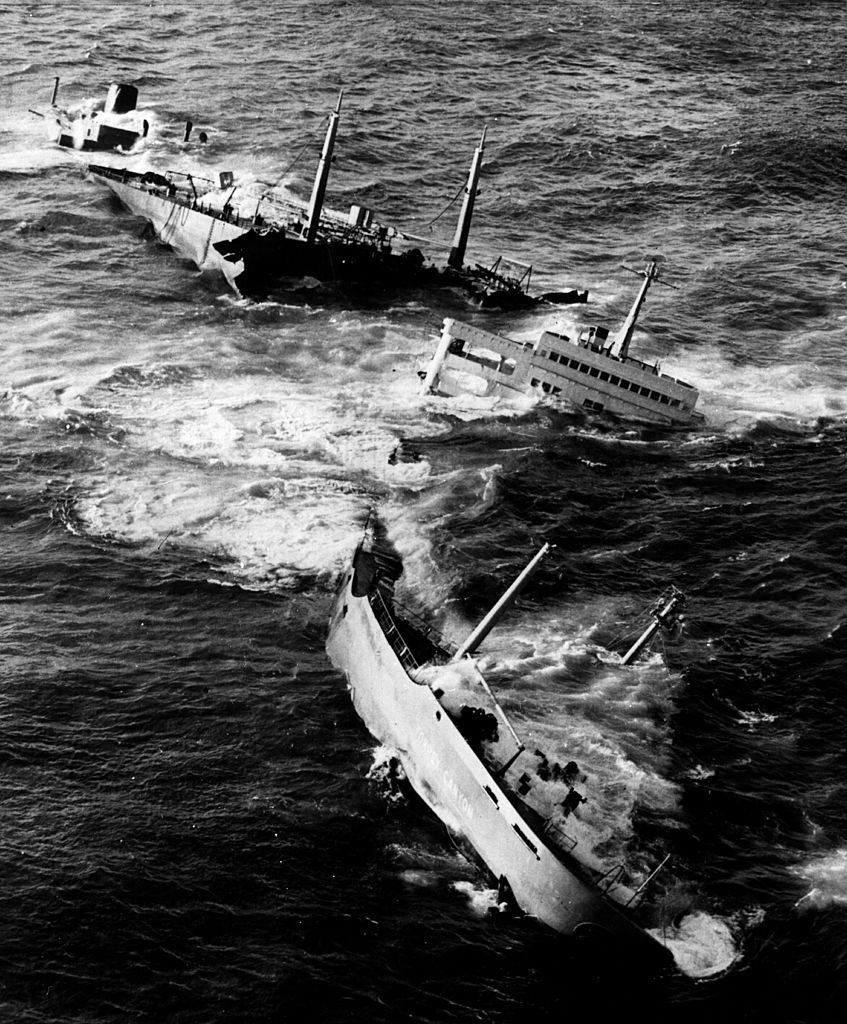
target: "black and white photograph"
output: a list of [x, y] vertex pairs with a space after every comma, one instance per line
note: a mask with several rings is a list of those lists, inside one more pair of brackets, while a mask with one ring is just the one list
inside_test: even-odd
[[74, 0], [0, 0], [0, 325], [0, 1020], [5, 1024], [606, 1024], [841, 1024], [847, 995], [847, 6], [828, 0]]

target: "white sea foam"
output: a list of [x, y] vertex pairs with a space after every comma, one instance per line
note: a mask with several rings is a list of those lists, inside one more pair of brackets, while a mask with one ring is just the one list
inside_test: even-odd
[[[340, 403], [332, 396], [266, 378], [234, 378], [223, 381], [185, 379], [95, 392], [112, 421], [121, 423], [126, 432], [119, 449], [105, 454], [104, 472], [79, 481], [78, 515], [87, 530], [138, 543], [187, 545], [228, 562], [237, 574], [277, 581], [299, 573], [327, 575], [341, 568], [355, 543], [356, 524], [375, 493], [419, 485], [429, 474], [427, 462], [390, 464], [389, 457], [400, 439], [377, 413], [354, 403]], [[144, 473], [135, 470], [143, 462]]]
[[[818, 358], [797, 362], [798, 348], [784, 341], [782, 353], [775, 353], [777, 358], [766, 367], [752, 363], [740, 364], [719, 350], [708, 348], [698, 351], [686, 350], [684, 362], [684, 374], [689, 381], [700, 387], [701, 397], [698, 408], [704, 413], [709, 425], [733, 433], [745, 432], [756, 423], [769, 423], [779, 430], [809, 434], [820, 417], [843, 417], [847, 411], [847, 379], [834, 377], [829, 363], [819, 363]], [[782, 362], [778, 361], [781, 354], [788, 357]]]
[[796, 906], [798, 910], [804, 911], [832, 906], [847, 906], [847, 848], [838, 848], [832, 851], [818, 855], [794, 868], [793, 872], [809, 884], [809, 891], [797, 901]]
[[0, 156], [0, 172], [25, 174], [73, 163], [75, 158], [69, 152], [56, 147], [55, 151], [48, 148], [30, 148], [25, 146], [18, 150], [4, 150]]
[[654, 930], [650, 933], [669, 948], [680, 970], [689, 977], [701, 979], [715, 976], [727, 970], [736, 962], [740, 953], [731, 929], [724, 920], [702, 912], [686, 914], [672, 929]]
[[471, 881], [461, 880], [453, 883], [453, 888], [465, 897], [472, 912], [479, 917], [485, 917], [498, 908], [498, 890], [489, 888], [480, 888]]

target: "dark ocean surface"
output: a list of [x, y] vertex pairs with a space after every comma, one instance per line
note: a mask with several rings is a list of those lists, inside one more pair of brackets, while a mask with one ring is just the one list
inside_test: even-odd
[[[579, 3], [236, 1], [58, 4], [0, 1], [0, 327], [0, 601], [0, 1020], [14, 1024], [342, 1022], [708, 1021], [817, 1024], [844, 1020], [847, 997], [847, 529], [847, 272], [847, 8], [824, 0], [585, 0]], [[85, 174], [82, 159], [47, 143], [40, 119], [57, 74], [66, 106], [101, 99], [111, 81], [134, 82], [154, 127], [148, 148], [116, 164], [250, 175], [307, 197], [329, 109], [345, 89], [329, 205], [363, 204], [445, 253], [473, 147], [487, 124], [488, 142], [469, 258], [489, 265], [501, 253], [532, 265], [535, 290], [589, 288], [590, 304], [564, 313], [615, 327], [625, 315], [646, 258], [660, 257], [666, 283], [650, 289], [633, 349], [700, 388], [704, 425], [669, 434], [537, 405], [420, 396], [417, 372], [446, 314], [534, 339], [554, 312], [482, 313], [454, 295], [409, 295], [382, 306], [320, 291], [303, 306], [243, 301], [158, 243]], [[391, 794], [382, 769], [389, 754], [369, 737], [323, 650], [334, 586], [373, 508], [406, 561], [405, 591], [452, 639], [461, 640], [544, 540], [557, 547], [483, 651], [486, 674], [523, 733], [559, 758], [576, 755], [602, 793], [591, 823], [606, 847], [642, 876], [670, 853], [657, 895], [668, 930], [687, 919], [679, 976], [648, 980], [529, 921], [492, 915], [489, 882], [420, 803]], [[669, 583], [687, 594], [687, 630], [664, 651], [629, 669], [615, 662]], [[185, 119], [209, 133], [206, 147], [182, 144]], [[691, 977], [702, 958], [728, 967], [710, 978]]]

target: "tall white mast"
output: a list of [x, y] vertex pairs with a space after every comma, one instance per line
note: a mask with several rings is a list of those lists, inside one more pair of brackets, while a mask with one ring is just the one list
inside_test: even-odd
[[440, 371], [447, 356], [449, 348], [454, 339], [450, 331], [456, 322], [450, 318], [445, 318], [441, 335], [436, 351], [430, 363], [420, 392], [425, 395], [432, 393], [437, 386]]
[[521, 590], [535, 570], [543, 557], [551, 550], [551, 544], [545, 543], [516, 579], [504, 593], [460, 647], [451, 660], [455, 662], [474, 652], [514, 601]]
[[330, 120], [326, 135], [310, 200], [307, 215], [306, 243], [314, 243], [317, 234], [330, 168], [343, 94], [341, 89], [335, 110], [330, 114]]
[[644, 281], [628, 315], [610, 350], [611, 355], [622, 359], [626, 357], [640, 309], [643, 303], [650, 285], [657, 275], [657, 265], [655, 261], [651, 261], [643, 273]]
[[681, 623], [682, 617], [679, 611], [685, 603], [685, 596], [674, 587], [669, 597], [652, 611], [653, 621], [646, 629], [623, 657], [621, 663], [628, 666], [642, 651], [660, 628], [670, 629], [676, 624]]
[[451, 250], [447, 262], [450, 267], [456, 270], [462, 269], [468, 240], [471, 222], [478, 185], [486, 133], [487, 128], [484, 128], [480, 142], [474, 153], [468, 176], [463, 202]]

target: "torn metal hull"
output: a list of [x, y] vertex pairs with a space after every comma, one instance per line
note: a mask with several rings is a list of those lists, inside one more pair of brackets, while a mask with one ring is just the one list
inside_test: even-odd
[[426, 262], [419, 249], [392, 246], [399, 233], [372, 222], [369, 212], [353, 206], [348, 217], [326, 210], [317, 229], [309, 228], [305, 206], [241, 194], [238, 187], [205, 182], [198, 193], [199, 180], [188, 175], [145, 173], [93, 165], [87, 169], [93, 179], [108, 187], [132, 213], [149, 221], [157, 236], [182, 256], [193, 261], [201, 270], [221, 273], [236, 294], [257, 299], [298, 292], [305, 280], [372, 290], [452, 288], [463, 292], [483, 307], [522, 308], [542, 301], [585, 302], [588, 293], [576, 291], [557, 293], [554, 299], [533, 298], [510, 278], [482, 269], [439, 267]]
[[354, 283], [392, 287], [438, 283], [439, 271], [425, 266], [418, 250], [399, 252], [377, 242], [342, 237], [341, 232], [308, 241], [301, 233], [300, 209], [292, 209], [287, 224], [268, 226], [254, 216], [248, 218], [213, 205], [204, 194], [190, 199], [185, 187], [168, 186], [165, 176], [154, 175], [156, 180], [147, 182], [142, 174], [91, 165], [88, 172], [97, 181], [107, 186], [132, 213], [147, 220], [159, 238], [182, 256], [193, 261], [201, 270], [220, 272], [237, 294], [257, 299], [294, 287], [306, 277], [329, 283]]
[[271, 295], [280, 285], [291, 284], [305, 277], [331, 284], [367, 286], [392, 289], [413, 286], [439, 285], [441, 274], [434, 268], [425, 266], [418, 251], [398, 252], [386, 246], [334, 237], [319, 238], [312, 242], [281, 232], [263, 232], [250, 229], [232, 240], [216, 245], [217, 252], [227, 261], [235, 261], [240, 270], [234, 280], [239, 292], [252, 296]]
[[546, 834], [534, 817], [490, 770], [463, 735], [430, 686], [415, 680], [403, 665], [384, 605], [373, 589], [365, 593], [357, 577], [358, 552], [352, 570], [346, 575], [330, 619], [327, 648], [330, 659], [346, 676], [356, 710], [374, 737], [395, 749], [413, 789], [454, 834], [463, 837], [499, 882], [506, 883], [518, 907], [558, 932], [589, 937], [659, 969], [673, 963], [669, 951], [641, 927], [630, 912], [609, 898]]

